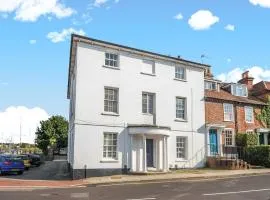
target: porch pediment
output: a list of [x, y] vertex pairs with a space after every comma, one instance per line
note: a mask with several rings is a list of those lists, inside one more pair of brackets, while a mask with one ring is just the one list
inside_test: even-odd
[[223, 124], [209, 124], [211, 123], [205, 125], [207, 126], [205, 127], [210, 128], [219, 128], [224, 129], [226, 126]]
[[151, 125], [128, 125], [129, 133], [130, 134], [140, 134], [157, 135], [170, 136], [171, 132], [171, 131], [170, 127], [159, 126]]

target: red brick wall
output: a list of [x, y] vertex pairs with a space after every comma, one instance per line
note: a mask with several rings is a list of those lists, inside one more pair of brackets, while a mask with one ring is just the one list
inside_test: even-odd
[[261, 109], [257, 107], [253, 107], [254, 111], [254, 123], [247, 123], [245, 120], [245, 111], [244, 106], [246, 105], [238, 105], [237, 108], [237, 123], [238, 133], [244, 133], [248, 130], [253, 130], [257, 128], [264, 127], [263, 124], [259, 123], [261, 122], [257, 120], [257, 116], [261, 111]]
[[225, 122], [224, 119], [223, 102], [212, 102], [206, 101], [205, 103], [206, 123], [217, 124], [222, 124], [226, 125], [226, 128], [231, 128], [235, 129], [235, 123], [233, 122]]
[[245, 118], [245, 114], [244, 107], [245, 105], [234, 104], [234, 112], [238, 112], [236, 114], [237, 118], [236, 118], [235, 122], [225, 122], [224, 119], [223, 102], [221, 101], [207, 101], [206, 99], [205, 105], [206, 119], [206, 123], [217, 124], [222, 124], [226, 126], [226, 128], [233, 128], [236, 132], [240, 133], [244, 133], [248, 130], [253, 130], [257, 128], [264, 127], [257, 119], [256, 116], [261, 112], [260, 108], [255, 106], [254, 109], [254, 123], [246, 123]]

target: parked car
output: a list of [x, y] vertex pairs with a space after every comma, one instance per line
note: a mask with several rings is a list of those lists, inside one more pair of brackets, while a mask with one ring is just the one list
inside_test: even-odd
[[20, 175], [23, 174], [25, 167], [22, 159], [19, 158], [15, 156], [9, 155], [0, 155], [0, 174], [12, 173], [15, 172]]
[[67, 155], [67, 148], [60, 148], [59, 153], [59, 155]]
[[33, 154], [28, 154], [29, 159], [30, 157], [30, 162], [31, 166], [37, 166], [37, 167], [41, 165], [41, 159], [39, 155]]
[[26, 155], [18, 155], [17, 157], [23, 160], [25, 168], [25, 170], [29, 170], [29, 169], [31, 166], [31, 162], [30, 158]]

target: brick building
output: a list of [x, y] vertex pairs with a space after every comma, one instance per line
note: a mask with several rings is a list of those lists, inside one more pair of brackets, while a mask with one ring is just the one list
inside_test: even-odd
[[[205, 72], [205, 106], [207, 135], [208, 155], [218, 154], [223, 155], [224, 147], [228, 147], [235, 146], [235, 135], [241, 133], [259, 133], [259, 144], [268, 144], [268, 134], [269, 130], [257, 119], [257, 115], [260, 113], [262, 108], [265, 104], [265, 98], [258, 98], [253, 87], [253, 78], [249, 76], [248, 71], [242, 74], [242, 79], [235, 83], [224, 83], [214, 79], [209, 68]], [[261, 90], [260, 95], [265, 95], [265, 88]], [[261, 84], [256, 84], [255, 87], [262, 87]]]

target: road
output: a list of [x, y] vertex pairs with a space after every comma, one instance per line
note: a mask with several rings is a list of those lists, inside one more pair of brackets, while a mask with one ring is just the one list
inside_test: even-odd
[[177, 200], [181, 199], [190, 200], [248, 200], [270, 200], [270, 174], [264, 175], [245, 177], [230, 178], [226, 179], [206, 180], [178, 181], [171, 182], [153, 183], [129, 184], [106, 186], [91, 186], [80, 188], [58, 189], [43, 190], [13, 191], [0, 191], [0, 195], [1, 199], [14, 200], [64, 200], [112, 200]]

